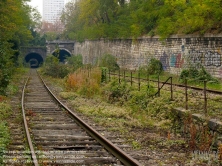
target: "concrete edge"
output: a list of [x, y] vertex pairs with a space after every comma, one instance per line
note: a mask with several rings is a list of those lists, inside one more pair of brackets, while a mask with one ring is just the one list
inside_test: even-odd
[[198, 120], [196, 121], [203, 122], [201, 123], [207, 122], [207, 124], [210, 130], [217, 131], [215, 132], [222, 133], [222, 122], [216, 119], [211, 119], [201, 114], [191, 114], [191, 111], [189, 110], [185, 110], [187, 109], [179, 107], [177, 108], [173, 108], [172, 111], [173, 112], [179, 117], [182, 118], [190, 114], [192, 115], [193, 119]]

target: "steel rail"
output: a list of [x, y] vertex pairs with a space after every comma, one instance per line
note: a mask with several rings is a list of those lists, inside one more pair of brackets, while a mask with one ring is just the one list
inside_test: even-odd
[[23, 88], [22, 93], [22, 99], [21, 104], [22, 102], [22, 108], [23, 120], [25, 129], [26, 135], [28, 142], [30, 150], [33, 163], [35, 166], [39, 166], [38, 162], [34, 149], [31, 139], [29, 131], [28, 126], [26, 119], [24, 105], [24, 99], [25, 89], [27, 85], [29, 78], [30, 77], [28, 77]]
[[138, 161], [134, 159], [129, 155], [125, 152], [116, 146], [110, 141], [104, 137], [99, 133], [82, 120], [81, 118], [74, 113], [57, 98], [49, 88], [44, 81], [40, 75], [38, 74], [44, 85], [48, 91], [52, 96], [59, 104], [60, 106], [66, 110], [85, 131], [95, 139], [106, 149], [116, 157], [119, 161], [127, 166], [143, 166]]

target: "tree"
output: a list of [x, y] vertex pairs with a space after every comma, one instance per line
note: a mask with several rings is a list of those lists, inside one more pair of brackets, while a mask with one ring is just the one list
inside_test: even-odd
[[124, 0], [80, 0], [76, 3], [72, 2], [67, 5], [63, 13], [62, 19], [65, 24], [65, 31], [64, 35], [68, 38], [79, 40], [89, 39], [108, 38], [110, 39], [115, 38], [130, 37], [137, 38], [144, 35], [159, 35], [163, 38], [165, 38], [172, 34], [178, 34], [196, 33], [203, 34], [207, 32], [222, 32], [222, 0], [132, 0], [128, 1]]
[[0, 2], [0, 56], [0, 95], [4, 94], [6, 88], [10, 80], [10, 77], [13, 72], [13, 70], [15, 67], [16, 63], [19, 53], [19, 47], [22, 45], [26, 45], [32, 38], [32, 37], [30, 29], [32, 22], [31, 18], [30, 17], [31, 8], [26, 4], [26, 0], [4, 0]]
[[41, 35], [39, 32], [31, 28], [31, 30], [30, 28], [33, 38], [29, 43], [30, 46], [45, 46], [46, 44], [46, 38], [47, 38], [46, 34]]

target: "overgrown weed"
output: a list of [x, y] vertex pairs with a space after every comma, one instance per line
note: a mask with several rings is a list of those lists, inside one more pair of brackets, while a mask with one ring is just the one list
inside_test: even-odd
[[[10, 139], [10, 131], [8, 127], [8, 121], [13, 112], [13, 111], [9, 102], [9, 98], [17, 94], [19, 90], [19, 86], [18, 84], [23, 81], [23, 83], [25, 79], [23, 79], [26, 73], [28, 73], [29, 69], [25, 68], [16, 68], [16, 72], [12, 75], [11, 79], [6, 89], [6, 95], [8, 96], [0, 96], [0, 163], [3, 163], [3, 159], [4, 151], [8, 150], [7, 149], [7, 147], [11, 140]], [[21, 123], [21, 117], [19, 116], [20, 117], [16, 117], [16, 122]]]
[[6, 148], [10, 141], [10, 137], [9, 130], [7, 124], [7, 122], [5, 120], [11, 115], [12, 111], [10, 106], [7, 102], [3, 101], [4, 102], [0, 102], [0, 163], [3, 163], [3, 157], [4, 153], [2, 152], [6, 151]]
[[[89, 84], [84, 82], [86, 80], [85, 77], [88, 77], [86, 72], [83, 70], [72, 74], [67, 78], [68, 89], [73, 92], [66, 92], [61, 93], [61, 96], [67, 99], [76, 99], [71, 101], [72, 105], [76, 107], [79, 111], [89, 116], [95, 117], [99, 117], [102, 122], [102, 118], [112, 119], [112, 122], [109, 121], [109, 124], [114, 125], [124, 126], [145, 128], [158, 124], [158, 127], [167, 128], [165, 125], [170, 127], [169, 123], [158, 123], [158, 122], [167, 120], [171, 118], [171, 108], [176, 104], [169, 99], [170, 96], [168, 92], [163, 94], [157, 98], [153, 97], [155, 90], [152, 84], [150, 84], [148, 89], [147, 84], [143, 84], [141, 87], [141, 91], [139, 91], [136, 85], [131, 87], [130, 84], [122, 80], [120, 84], [117, 79], [114, 79], [110, 82], [99, 87], [101, 92], [95, 98], [87, 99], [87, 101], [83, 98], [82, 100], [80, 95], [91, 97], [91, 92], [87, 92], [82, 93], [79, 89], [88, 87], [87, 91], [89, 90]], [[98, 76], [97, 78], [97, 82], [99, 82]]]
[[66, 83], [67, 84], [67, 88], [76, 92], [86, 97], [91, 97], [100, 93], [101, 77], [101, 71], [98, 69], [100, 68], [94, 68], [90, 70], [90, 74], [89, 71], [86, 69], [79, 69], [75, 72], [71, 74], [68, 75]]

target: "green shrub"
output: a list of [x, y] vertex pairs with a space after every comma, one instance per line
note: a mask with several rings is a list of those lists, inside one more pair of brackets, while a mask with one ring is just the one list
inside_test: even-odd
[[163, 71], [163, 67], [161, 62], [159, 62], [161, 61], [154, 58], [152, 58], [147, 65], [143, 66], [139, 68], [139, 73], [140, 71], [141, 75], [146, 75], [144, 76], [149, 75], [160, 75]]
[[98, 64], [100, 67], [105, 67], [109, 69], [110, 71], [114, 71], [119, 70], [119, 65], [117, 63], [116, 58], [112, 55], [108, 54], [104, 54], [99, 61]]
[[9, 130], [7, 124], [4, 122], [0, 122], [0, 132], [1, 130], [0, 135], [0, 147], [2, 147], [6, 148], [7, 144], [8, 145], [10, 138]]
[[107, 69], [109, 68], [103, 67], [100, 69], [102, 70], [101, 75], [101, 82], [106, 82], [107, 80], [107, 74], [109, 70]]
[[2, 42], [0, 39], [0, 95], [5, 95], [6, 93], [6, 89], [9, 83], [13, 73], [14, 73], [15, 69], [15, 63], [13, 62], [14, 60], [16, 51], [11, 49], [11, 47], [9, 43], [5, 42]]
[[0, 120], [3, 120], [8, 117], [11, 113], [11, 109], [10, 105], [4, 102], [0, 102]]
[[0, 164], [3, 164], [3, 156], [5, 155], [4, 152], [4, 151], [8, 150], [6, 148], [9, 143], [10, 139], [9, 130], [5, 122], [0, 122]]
[[58, 78], [62, 78], [66, 77], [69, 73], [70, 71], [68, 67], [69, 66], [61, 63], [59, 63], [59, 59], [56, 57], [52, 55], [49, 56], [47, 56], [46, 61], [45, 59], [44, 65], [42, 69], [43, 73], [50, 76]]
[[148, 72], [148, 67], [149, 66], [145, 65], [140, 67], [138, 72], [140, 73], [140, 76], [145, 77], [150, 74]]
[[197, 78], [199, 74], [199, 72], [196, 68], [192, 67], [188, 68], [190, 69], [183, 69], [180, 75], [179, 79], [182, 80], [187, 79], [185, 78], [193, 79]]
[[113, 103], [117, 102], [121, 104], [122, 104], [126, 101], [128, 100], [130, 88], [128, 87], [126, 82], [123, 81], [120, 85], [117, 79], [115, 79], [109, 83], [105, 88], [104, 93], [107, 98], [108, 102]]
[[130, 93], [130, 97], [128, 102], [130, 107], [131, 107], [133, 111], [137, 111], [144, 110], [146, 109], [149, 101], [146, 91], [131, 91]]
[[78, 54], [79, 55], [75, 55], [68, 57], [67, 58], [68, 65], [72, 67], [70, 68], [74, 69], [72, 70], [75, 71], [83, 66], [83, 59], [82, 55]]
[[3, 151], [5, 151], [8, 144], [9, 144], [10, 138], [9, 130], [6, 122], [5, 119], [8, 118], [11, 113], [11, 109], [10, 105], [5, 102], [0, 102], [0, 163], [4, 162], [3, 161], [3, 155], [4, 155]]
[[147, 70], [150, 75], [157, 75], [161, 74], [162, 71], [163, 73], [163, 67], [161, 62], [159, 62], [161, 61], [154, 58], [152, 58], [149, 63], [148, 66]]
[[197, 82], [210, 81], [215, 83], [219, 83], [219, 81], [208, 73], [202, 65], [198, 71], [198, 69], [192, 66], [190, 68], [182, 70], [182, 71], [179, 78], [180, 82], [183, 82], [184, 84], [185, 79], [188, 79], [189, 82]]

